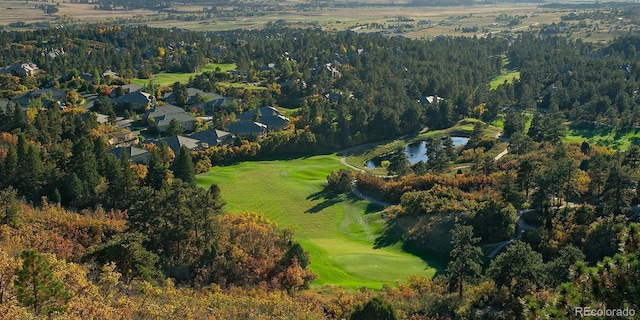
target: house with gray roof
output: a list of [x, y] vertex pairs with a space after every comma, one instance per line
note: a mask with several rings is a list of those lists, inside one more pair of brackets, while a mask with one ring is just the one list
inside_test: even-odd
[[266, 106], [260, 108], [248, 111], [241, 114], [237, 115], [237, 119], [243, 122], [251, 122], [256, 121], [262, 124], [266, 125], [268, 131], [275, 131], [282, 130], [288, 128], [289, 124], [289, 119], [281, 114], [279, 110], [271, 106]]
[[113, 154], [116, 158], [120, 159], [124, 151], [129, 159], [129, 161], [140, 164], [140, 163], [144, 164], [148, 164], [150, 155], [150, 153], [148, 150], [131, 146], [125, 147], [117, 147], [107, 152]]
[[[187, 88], [187, 94], [186, 105], [191, 105], [197, 103], [202, 102], [212, 96], [212, 94], [199, 89], [193, 88]], [[164, 99], [167, 103], [172, 104], [176, 104], [175, 97], [175, 92], [171, 92], [164, 95]]]
[[100, 124], [107, 124], [109, 121], [109, 116], [102, 114], [90, 111], [88, 112], [87, 112], [80, 114], [80, 116], [83, 121], [87, 121], [88, 120], [90, 115], [95, 114], [96, 118], [96, 121]]
[[45, 89], [40, 89], [31, 91], [13, 96], [11, 99], [15, 104], [20, 106], [24, 108], [28, 106], [30, 100], [41, 99], [44, 107], [48, 106], [50, 102], [58, 103], [59, 105], [64, 106], [67, 101], [67, 93], [63, 91], [51, 88], [47, 88]]
[[10, 102], [8, 99], [0, 99], [0, 113], [6, 113], [7, 111], [8, 106]]
[[193, 108], [203, 113], [208, 116], [212, 115], [216, 112], [222, 110], [227, 107], [233, 104], [234, 100], [230, 98], [223, 97], [218, 95], [215, 96], [220, 97], [210, 100], [211, 101], [196, 103], [190, 106], [190, 108]]
[[230, 144], [233, 140], [233, 135], [229, 132], [219, 130], [215, 129], [209, 129], [211, 130], [202, 131], [194, 133], [188, 136], [189, 138], [196, 139], [202, 142], [207, 143], [209, 147], [213, 146], [217, 146]]
[[229, 129], [228, 127], [229, 132], [238, 136], [247, 137], [258, 137], [266, 134], [267, 130], [267, 126], [261, 123], [247, 121], [249, 122], [236, 122], [229, 124]]
[[183, 109], [179, 107], [171, 105], [164, 106], [158, 106], [148, 111], [142, 118], [151, 126], [155, 126], [161, 132], [166, 132], [172, 120], [178, 121], [182, 126], [183, 130], [188, 131], [193, 131], [195, 128], [195, 122], [196, 118], [190, 114], [189, 114]]
[[186, 146], [190, 150], [203, 150], [209, 147], [207, 143], [202, 142], [199, 140], [184, 136], [180, 135], [168, 137], [151, 142], [157, 146], [160, 146], [163, 142], [166, 143], [169, 148], [177, 155], [181, 151], [182, 146]]
[[121, 86], [122, 90], [125, 94], [132, 93], [140, 91], [144, 91], [145, 87], [145, 86], [134, 84], [126, 84]]
[[139, 91], [129, 93], [113, 100], [119, 105], [123, 105], [128, 106], [132, 110], [145, 110], [151, 107], [153, 103], [153, 97], [151, 94]]

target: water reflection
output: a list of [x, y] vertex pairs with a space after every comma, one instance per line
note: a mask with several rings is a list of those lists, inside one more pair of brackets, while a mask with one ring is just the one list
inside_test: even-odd
[[[421, 142], [412, 143], [405, 146], [404, 151], [405, 155], [407, 155], [408, 159], [411, 164], [414, 164], [420, 161], [426, 162], [428, 159], [426, 155], [426, 141], [419, 141]], [[379, 167], [382, 161], [387, 160], [382, 157], [378, 157], [368, 160], [365, 164], [365, 168], [374, 168]], [[469, 138], [465, 137], [451, 137], [453, 142], [454, 147], [465, 145], [468, 142]]]

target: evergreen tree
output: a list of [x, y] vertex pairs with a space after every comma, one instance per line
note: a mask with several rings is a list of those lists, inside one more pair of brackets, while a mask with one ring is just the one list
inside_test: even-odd
[[167, 185], [166, 176], [167, 178], [167, 171], [160, 156], [158, 151], [155, 149], [151, 149], [151, 154], [149, 159], [148, 170], [146, 178], [146, 183], [154, 189], [159, 190]]
[[15, 181], [16, 175], [18, 168], [18, 157], [16, 149], [13, 146], [9, 146], [8, 149], [7, 154], [1, 167], [3, 169], [0, 173], [0, 187], [10, 186]]
[[182, 124], [176, 119], [172, 119], [169, 124], [167, 128], [166, 134], [169, 136], [174, 136], [182, 134], [184, 131]]
[[358, 307], [354, 312], [350, 315], [349, 320], [368, 320], [372, 319], [381, 320], [394, 320], [399, 319], [396, 312], [390, 303], [380, 298], [375, 297], [370, 300], [366, 305]]
[[498, 255], [491, 263], [487, 273], [495, 282], [498, 287], [507, 289], [507, 294], [511, 297], [513, 301], [525, 296], [537, 284], [541, 283], [541, 271], [543, 266], [543, 262], [541, 254], [533, 250], [530, 245], [518, 240], [509, 244], [504, 252]]
[[390, 156], [389, 161], [389, 165], [387, 169], [389, 173], [394, 174], [400, 175], [400, 176], [408, 174], [411, 172], [411, 165], [406, 154], [404, 153], [404, 149], [400, 148]]
[[13, 114], [13, 119], [12, 123], [11, 130], [20, 130], [24, 132], [26, 130], [27, 126], [27, 121], [26, 116], [21, 107], [17, 105], [14, 109]]
[[179, 154], [174, 161], [172, 169], [175, 177], [180, 179], [185, 182], [191, 184], [195, 183], [195, 170], [192, 158], [191, 152], [186, 146], [182, 146]]
[[23, 305], [31, 309], [37, 314], [48, 314], [65, 311], [68, 303], [71, 298], [71, 294], [64, 289], [62, 282], [53, 279], [53, 273], [49, 265], [42, 255], [32, 250], [25, 250], [19, 255], [22, 260], [22, 265], [16, 269], [15, 273], [17, 277], [14, 283], [16, 291], [16, 299]]
[[176, 106], [183, 107], [186, 105], [188, 97], [187, 87], [179, 82], [175, 82], [173, 85], [173, 91], [174, 103]]
[[458, 290], [458, 298], [461, 299], [463, 295], [463, 289], [464, 283], [472, 281], [480, 276], [482, 271], [481, 261], [482, 257], [482, 251], [480, 247], [476, 246], [480, 239], [473, 236], [473, 227], [458, 225], [452, 231], [452, 236], [451, 241], [453, 248], [450, 254], [451, 259], [447, 267], [447, 276], [449, 280], [449, 286]]

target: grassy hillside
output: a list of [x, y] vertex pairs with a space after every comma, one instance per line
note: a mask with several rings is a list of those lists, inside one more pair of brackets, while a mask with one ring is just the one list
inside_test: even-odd
[[[338, 157], [334, 154], [287, 160], [247, 162], [231, 166], [212, 168], [208, 173], [197, 176], [199, 186], [206, 187], [215, 182], [221, 187], [223, 197], [227, 203], [226, 210], [233, 213], [246, 212], [258, 212], [276, 222], [279, 226], [293, 228], [297, 239], [311, 255], [311, 267], [319, 276], [315, 284], [320, 285], [336, 285], [354, 288], [365, 286], [369, 288], [380, 288], [382, 284], [404, 279], [411, 274], [433, 276], [437, 270], [421, 259], [403, 252], [398, 246], [381, 249], [373, 249], [373, 243], [382, 233], [384, 222], [380, 214], [380, 208], [369, 203], [349, 196], [335, 196], [323, 192], [323, 184], [329, 172], [341, 168]], [[437, 261], [430, 262], [431, 265], [441, 267]]]

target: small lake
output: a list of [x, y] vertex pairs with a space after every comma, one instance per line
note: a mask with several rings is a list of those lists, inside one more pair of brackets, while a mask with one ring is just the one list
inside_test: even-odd
[[[426, 155], [426, 141], [419, 141], [421, 142], [412, 143], [405, 146], [404, 150], [404, 154], [407, 155], [408, 159], [411, 164], [414, 164], [420, 161], [426, 162], [428, 159]], [[373, 159], [366, 161], [365, 166], [367, 168], [375, 168], [380, 166], [381, 161], [386, 160], [382, 157], [378, 157]], [[456, 147], [464, 145], [468, 142], [469, 138], [465, 137], [451, 137], [453, 142], [454, 147]]]

